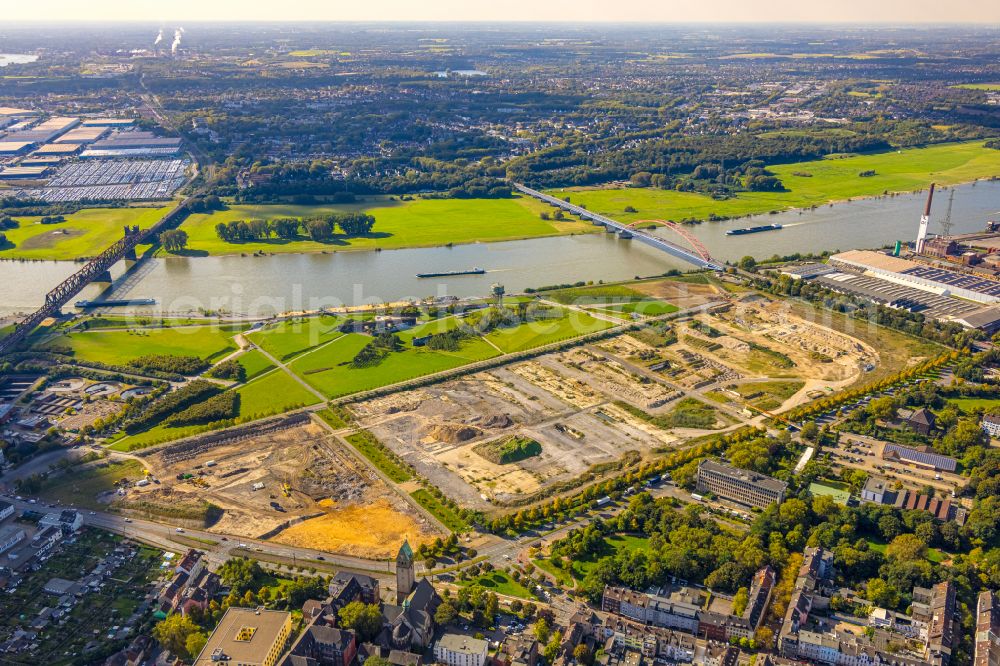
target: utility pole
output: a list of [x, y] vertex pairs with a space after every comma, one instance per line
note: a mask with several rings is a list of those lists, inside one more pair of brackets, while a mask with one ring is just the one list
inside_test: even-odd
[[940, 224], [943, 231], [943, 235], [947, 237], [951, 237], [951, 232], [954, 225], [951, 218], [952, 214], [952, 209], [955, 191], [954, 188], [951, 188], [945, 215]]

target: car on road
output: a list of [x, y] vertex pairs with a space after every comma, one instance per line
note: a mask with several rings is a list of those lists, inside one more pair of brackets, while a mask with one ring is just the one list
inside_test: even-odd
[[183, 528], [177, 527], [175, 531], [178, 533], [184, 533], [185, 530]]
[[317, 559], [321, 561], [325, 561], [325, 557], [321, 555], [317, 555], [316, 558]]
[[132, 519], [128, 518], [125, 518], [124, 521], [126, 523], [132, 523]]

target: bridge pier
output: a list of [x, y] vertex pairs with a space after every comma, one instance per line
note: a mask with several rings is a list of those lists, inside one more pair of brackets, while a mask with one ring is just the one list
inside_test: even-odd
[[619, 233], [619, 237], [622, 239], [632, 239], [633, 235], [630, 231], [622, 229]]
[[123, 258], [125, 260], [126, 264], [131, 265], [137, 263], [138, 259], [137, 258], [136, 252], [134, 247], [133, 247], [125, 251]]
[[105, 270], [96, 276], [92, 281], [93, 283], [110, 285], [113, 281], [109, 270]]
[[609, 224], [605, 224], [605, 229], [606, 233], [613, 234], [617, 233], [617, 228]]

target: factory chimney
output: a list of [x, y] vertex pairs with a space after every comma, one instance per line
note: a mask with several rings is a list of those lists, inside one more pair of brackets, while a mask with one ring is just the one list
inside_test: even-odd
[[916, 242], [915, 250], [918, 254], [922, 253], [926, 236], [932, 202], [935, 188], [935, 184], [931, 183], [924, 212], [921, 217]]

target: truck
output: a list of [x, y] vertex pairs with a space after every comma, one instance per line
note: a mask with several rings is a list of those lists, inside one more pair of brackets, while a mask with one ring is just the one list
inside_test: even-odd
[[601, 498], [596, 501], [596, 505], [599, 507], [605, 506], [611, 503], [612, 499], [608, 496], [606, 496]]
[[692, 493], [691, 498], [692, 496], [692, 499], [699, 502], [703, 502], [704, 501], [704, 497], [698, 494], [696, 494]]
[[652, 486], [657, 484], [661, 481], [662, 477], [661, 475], [654, 475], [648, 479], [645, 483], [646, 486]]

